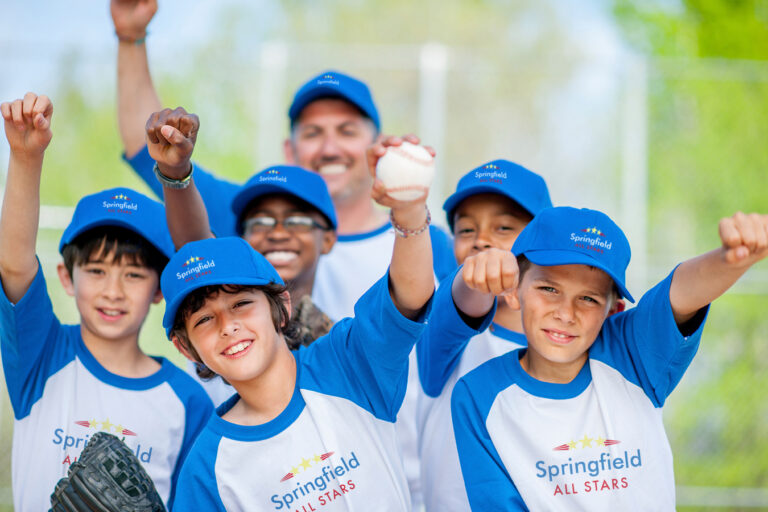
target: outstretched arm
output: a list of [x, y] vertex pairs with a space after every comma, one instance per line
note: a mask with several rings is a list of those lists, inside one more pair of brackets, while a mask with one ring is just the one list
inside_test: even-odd
[[130, 158], [140, 151], [145, 143], [144, 125], [150, 114], [160, 110], [162, 106], [151, 78], [144, 39], [147, 33], [147, 27], [157, 9], [157, 0], [111, 0], [110, 8], [116, 34], [119, 40], [117, 65], [118, 119], [119, 129], [126, 155]]
[[0, 104], [0, 111], [4, 120], [5, 131], [10, 147], [10, 157], [4, 198], [0, 220], [0, 276], [7, 298], [15, 304], [23, 297], [36, 275], [38, 267], [35, 251], [40, 209], [39, 191], [44, 153], [52, 137], [50, 126], [53, 107], [49, 99], [30, 92], [21, 99]]
[[163, 191], [168, 225], [172, 238], [177, 249], [189, 242], [212, 237], [206, 207], [190, 173], [192, 172], [191, 158], [199, 128], [199, 120], [197, 115], [188, 113], [179, 106], [176, 110], [165, 109], [151, 114], [145, 125], [147, 145], [151, 156], [157, 163], [158, 169], [163, 176], [177, 181], [189, 177], [189, 182], [186, 188], [175, 189], [164, 186]]
[[[426, 199], [428, 192], [416, 199], [407, 201], [395, 200], [388, 195], [385, 186], [379, 179], [375, 179], [371, 195], [378, 204], [391, 208], [392, 221], [403, 229], [416, 233], [405, 237], [396, 235], [389, 272], [390, 280], [390, 292], [394, 304], [403, 315], [411, 319], [416, 319], [434, 292], [434, 276], [432, 268], [432, 251], [429, 231], [426, 227], [427, 221]], [[367, 155], [370, 172], [375, 176], [376, 163], [385, 154], [388, 147], [401, 145], [404, 140], [419, 145], [419, 139], [412, 135], [402, 137], [387, 137], [377, 142], [369, 148]], [[433, 157], [435, 152], [428, 148]]]
[[726, 291], [754, 264], [768, 255], [768, 216], [754, 213], [749, 215], [739, 212], [731, 217], [722, 219], [719, 224], [719, 232], [722, 244], [719, 248], [684, 262], [675, 270], [670, 288], [670, 302], [676, 322], [680, 325], [693, 318], [697, 311], [710, 303]]

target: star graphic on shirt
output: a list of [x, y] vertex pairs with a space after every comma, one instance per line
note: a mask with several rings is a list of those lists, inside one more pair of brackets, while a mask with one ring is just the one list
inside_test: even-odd
[[581, 440], [580, 441], [582, 444], [582, 448], [592, 447], [591, 443], [593, 440], [594, 439], [590, 438], [585, 434], [584, 438]]
[[124, 427], [123, 426], [118, 424], [119, 425], [113, 425], [115, 433], [122, 433]]
[[599, 446], [605, 446], [605, 439], [600, 436], [595, 441], [598, 447]]
[[113, 424], [111, 423], [110, 422], [108, 418], [107, 417], [106, 421], [101, 422], [103, 432], [104, 431], [109, 432]]
[[298, 474], [301, 470], [297, 467], [292, 467], [291, 469], [291, 473], [295, 474], [294, 475]]
[[568, 443], [567, 443], [570, 448], [570, 449], [575, 450], [577, 449], [577, 442], [576, 442], [572, 440]]
[[316, 463], [318, 463], [322, 461], [322, 458], [319, 456], [315, 454], [312, 460]]
[[304, 469], [309, 469], [311, 466], [311, 459], [309, 460], [302, 458], [302, 460], [300, 464]]
[[98, 422], [94, 419], [90, 420], [89, 421], [89, 426], [92, 428], [96, 429], [98, 424]]

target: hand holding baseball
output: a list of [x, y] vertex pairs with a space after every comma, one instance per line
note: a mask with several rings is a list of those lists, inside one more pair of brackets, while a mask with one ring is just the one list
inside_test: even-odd
[[51, 122], [53, 107], [49, 98], [43, 94], [39, 96], [29, 91], [22, 99], [17, 99], [11, 102], [7, 102], [0, 104], [0, 111], [4, 120], [6, 136], [13, 154], [18, 157], [27, 158], [41, 158], [50, 142], [52, 137]]
[[167, 177], [173, 179], [183, 179], [190, 173], [191, 157], [199, 128], [199, 119], [197, 115], [188, 113], [181, 106], [173, 110], [167, 109], [151, 114], [146, 124], [147, 145], [150, 154], [157, 163], [160, 170]]
[[418, 137], [409, 134], [402, 137], [391, 136], [383, 138], [368, 149], [367, 155], [370, 172], [375, 177], [372, 196], [379, 204], [393, 208], [398, 208], [411, 203], [425, 203], [434, 171], [434, 160], [435, 153], [432, 148], [419, 145], [420, 141]]
[[722, 243], [723, 258], [727, 263], [740, 266], [745, 265], [751, 265], [764, 258], [768, 255], [768, 215], [754, 213], [748, 214], [738, 212], [731, 217], [723, 218], [719, 224], [719, 232]]

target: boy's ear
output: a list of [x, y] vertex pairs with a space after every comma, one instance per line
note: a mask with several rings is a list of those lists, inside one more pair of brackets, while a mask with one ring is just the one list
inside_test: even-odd
[[616, 299], [615, 303], [614, 304], [611, 308], [608, 313], [608, 316], [610, 316], [617, 313], [623, 312], [626, 308], [626, 304], [624, 300], [622, 299]]
[[293, 143], [290, 137], [287, 137], [283, 142], [284, 159], [287, 164], [295, 165], [297, 164], [294, 150]]
[[320, 254], [328, 254], [331, 250], [335, 244], [337, 240], [337, 234], [334, 230], [329, 230], [323, 232], [322, 244]]
[[510, 293], [501, 296], [507, 305], [509, 307], [513, 310], [519, 311], [521, 308], [519, 300], [517, 288]]
[[281, 327], [285, 326], [291, 317], [292, 312], [291, 303], [290, 293], [286, 290], [279, 295], [282, 299], [285, 307], [288, 314], [288, 318], [286, 319]]
[[193, 362], [198, 362], [184, 346], [179, 340], [177, 336], [174, 336], [170, 339], [179, 352], [183, 355], [189, 360]]
[[57, 263], [57, 270], [58, 276], [63, 287], [66, 293], [70, 296], [74, 296], [74, 286], [72, 278], [63, 262]]
[[159, 286], [158, 287], [154, 295], [152, 300], [152, 304], [157, 304], [162, 301], [163, 297], [162, 291], [161, 290]]

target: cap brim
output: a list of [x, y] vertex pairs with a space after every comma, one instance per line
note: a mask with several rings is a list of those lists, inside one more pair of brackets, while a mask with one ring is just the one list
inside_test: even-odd
[[146, 232], [135, 224], [121, 221], [117, 219], [110, 218], [108, 219], [98, 219], [78, 225], [78, 229], [70, 233], [65, 233], [67, 236], [66, 242], [63, 235], [60, 241], [59, 250], [60, 254], [65, 246], [69, 244], [81, 234], [91, 229], [99, 227], [112, 226], [126, 229], [138, 234], [164, 255], [169, 258], [173, 256], [173, 253], [167, 253], [173, 247], [172, 243], [167, 249], [158, 245], [154, 238], [155, 234]]
[[588, 255], [576, 251], [558, 250], [535, 250], [522, 253], [528, 260], [537, 265], [544, 266], [566, 265], [573, 264], [581, 264], [591, 266], [600, 269], [610, 276], [614, 282], [622, 297], [634, 303], [635, 301], [622, 282], [612, 271], [605, 267], [602, 263]]
[[240, 191], [233, 200], [231, 208], [236, 217], [236, 231], [239, 235], [243, 235], [243, 228], [241, 220], [249, 203], [260, 197], [272, 194], [283, 194], [294, 197], [310, 205], [322, 215], [328, 222], [331, 227], [335, 230], [337, 226], [335, 220], [327, 215], [324, 211], [315, 204], [312, 197], [307, 194], [303, 194], [301, 190], [273, 184], [258, 184]]
[[478, 185], [465, 188], [456, 192], [447, 198], [443, 205], [443, 209], [446, 213], [447, 219], [449, 226], [453, 226], [453, 221], [452, 217], [454, 211], [463, 200], [474, 195], [485, 193], [492, 193], [506, 197], [514, 201], [524, 208], [530, 215], [534, 216], [530, 207], [525, 200], [516, 197], [510, 194], [502, 188], [488, 185]]
[[353, 95], [343, 93], [336, 87], [322, 85], [313, 88], [312, 90], [305, 93], [292, 104], [289, 111], [289, 117], [292, 123], [295, 122], [301, 113], [308, 104], [319, 99], [328, 98], [336, 98], [341, 99], [353, 105], [357, 108], [366, 116], [375, 122], [378, 130], [379, 126], [375, 121], [373, 115], [358, 98]]
[[252, 285], [257, 286], [270, 284], [272, 281], [261, 278], [246, 278], [248, 277], [239, 278], [235, 276], [222, 276], [222, 277], [207, 279], [201, 279], [193, 286], [186, 290], [183, 295], [179, 295], [169, 302], [166, 302], [166, 308], [164, 313], [162, 323], [170, 340], [170, 332], [173, 326], [178, 308], [187, 296], [196, 290], [207, 286], [216, 285]]

